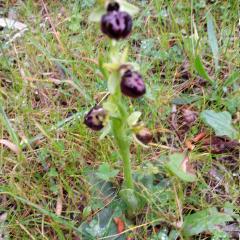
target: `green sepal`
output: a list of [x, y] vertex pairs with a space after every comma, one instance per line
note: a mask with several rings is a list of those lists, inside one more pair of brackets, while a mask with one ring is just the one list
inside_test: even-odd
[[89, 16], [88, 20], [91, 22], [100, 22], [102, 17], [106, 12], [105, 8], [103, 7], [105, 6], [99, 6], [97, 7], [93, 10]]

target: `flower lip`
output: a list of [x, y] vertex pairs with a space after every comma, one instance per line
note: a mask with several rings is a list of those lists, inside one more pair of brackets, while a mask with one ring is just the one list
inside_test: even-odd
[[104, 120], [106, 119], [106, 115], [107, 115], [105, 110], [100, 106], [95, 106], [88, 112], [84, 119], [84, 124], [90, 128], [95, 131], [100, 131], [104, 126]]
[[136, 98], [140, 97], [146, 93], [146, 87], [141, 75], [136, 71], [127, 70], [122, 76], [121, 83], [120, 85], [122, 93], [127, 96], [134, 98]]
[[130, 15], [126, 12], [122, 11], [118, 11], [114, 10], [115, 11], [110, 11], [103, 15], [101, 21], [101, 29], [104, 34], [113, 39], [117, 40], [126, 38], [131, 32], [132, 28], [132, 19]]
[[119, 3], [114, 1], [112, 2], [110, 2], [107, 6], [107, 10], [108, 12], [115, 11], [119, 11], [120, 7]]

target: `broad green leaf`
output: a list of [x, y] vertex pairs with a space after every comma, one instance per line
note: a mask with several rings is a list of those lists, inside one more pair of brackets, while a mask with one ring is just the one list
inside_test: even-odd
[[232, 139], [236, 139], [237, 137], [237, 131], [233, 128], [232, 123], [232, 118], [230, 113], [226, 111], [222, 112], [217, 112], [210, 110], [206, 110], [202, 112], [200, 116], [203, 121], [208, 125], [214, 129], [216, 135], [219, 136], [227, 136]]
[[128, 118], [127, 121], [129, 126], [133, 126], [136, 125], [139, 119], [140, 118], [142, 113], [138, 111], [136, 111], [132, 113], [131, 114]]
[[223, 213], [218, 212], [216, 208], [212, 208], [206, 209], [187, 216], [184, 218], [183, 231], [184, 236], [189, 237], [207, 231], [213, 232], [213, 231], [218, 229], [218, 225], [225, 225], [226, 222], [231, 221], [232, 221], [232, 217], [230, 215]]
[[169, 156], [169, 161], [166, 165], [167, 169], [169, 169], [171, 172], [173, 174], [180, 178], [182, 180], [186, 182], [192, 182], [196, 181], [196, 176], [193, 174], [187, 171], [186, 170], [184, 166], [184, 161], [186, 157], [185, 154], [181, 153], [176, 153]]
[[116, 177], [119, 171], [117, 170], [112, 169], [108, 163], [102, 163], [104, 164], [100, 165], [99, 169], [97, 171], [96, 175], [101, 179], [107, 181], [114, 177]]
[[90, 168], [85, 168], [83, 174], [87, 181], [90, 187], [90, 190], [89, 188], [92, 197], [91, 197], [89, 205], [91, 206], [93, 210], [100, 209], [98, 208], [103, 208], [105, 204], [104, 203], [104, 202], [107, 198], [108, 200], [112, 199], [116, 197], [116, 189], [111, 182], [108, 182], [99, 178], [96, 173], [96, 170], [94, 170]]
[[208, 38], [209, 44], [211, 48], [213, 55], [215, 66], [215, 71], [217, 71], [219, 67], [219, 57], [218, 44], [217, 40], [216, 33], [214, 25], [214, 20], [212, 14], [209, 12], [207, 15], [207, 26]]
[[223, 85], [226, 86], [224, 87], [230, 86], [235, 82], [240, 79], [240, 72], [233, 72], [226, 80]]
[[106, 12], [105, 8], [103, 6], [99, 6], [93, 10], [89, 16], [89, 21], [94, 22], [100, 22], [102, 17]]
[[130, 3], [126, 1], [122, 0], [123, 1], [119, 1], [120, 5], [120, 9], [121, 11], [125, 11], [131, 15], [132, 16], [138, 13], [139, 10], [138, 7], [137, 7]]
[[102, 238], [110, 240], [118, 239], [119, 240], [126, 240], [126, 234], [122, 234], [117, 237], [116, 236], [118, 232], [117, 226], [113, 219], [116, 217], [120, 217], [124, 218], [124, 222], [128, 224], [130, 224], [130, 222], [122, 216], [123, 214], [123, 210], [125, 210], [124, 206], [121, 200], [117, 199], [115, 202], [111, 202], [110, 205], [109, 204], [107, 208], [104, 208], [99, 212], [97, 214], [94, 218], [90, 223], [87, 221], [83, 222], [78, 229], [82, 234], [81, 235], [81, 239], [84, 240], [91, 240], [102, 239]]
[[197, 56], [194, 61], [194, 64], [195, 68], [200, 76], [206, 80], [209, 81], [210, 84], [213, 85], [214, 85], [214, 81], [213, 81], [205, 70], [205, 69], [201, 61], [201, 58], [198, 56]]
[[139, 199], [137, 197], [134, 190], [132, 189], [122, 189], [119, 193], [119, 194], [121, 198], [127, 206], [128, 208], [128, 212], [133, 215], [137, 213], [141, 206], [140, 205]]

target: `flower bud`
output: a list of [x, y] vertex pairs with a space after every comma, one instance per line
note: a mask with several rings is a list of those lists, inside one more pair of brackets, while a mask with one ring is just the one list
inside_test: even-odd
[[[130, 15], [126, 12], [113, 10], [114, 11], [109, 11], [104, 15], [102, 16], [101, 23], [101, 29], [104, 34], [113, 39], [117, 40], [126, 38], [130, 33], [132, 29], [132, 19]], [[109, 6], [109, 8], [110, 10], [116, 8], [116, 6]]]
[[108, 12], [115, 11], [119, 11], [120, 7], [119, 3], [114, 1], [115, 2], [110, 2], [107, 6], [107, 10]]
[[143, 80], [141, 75], [137, 72], [135, 71], [127, 70], [122, 76], [121, 83], [120, 85], [122, 93], [127, 96], [134, 98], [136, 98], [140, 97], [146, 93], [146, 88]]
[[84, 119], [84, 124], [90, 128], [95, 131], [97, 131], [101, 130], [104, 126], [104, 121], [106, 118], [106, 112], [103, 108], [99, 106], [95, 106], [88, 112]]
[[142, 143], [146, 145], [150, 143], [152, 141], [153, 137], [153, 136], [149, 129], [147, 128], [141, 128], [143, 129], [139, 130], [140, 131], [136, 133], [136, 138]]

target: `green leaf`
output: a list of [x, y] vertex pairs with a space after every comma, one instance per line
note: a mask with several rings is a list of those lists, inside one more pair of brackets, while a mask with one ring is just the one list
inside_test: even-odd
[[113, 170], [108, 163], [104, 163], [101, 165], [100, 166], [96, 174], [100, 179], [107, 181], [112, 178], [117, 176], [117, 175], [119, 171], [117, 170]]
[[183, 230], [183, 234], [187, 237], [189, 237], [198, 234], [202, 232], [207, 231], [213, 232], [214, 230], [218, 229], [218, 225], [225, 225], [225, 222], [232, 221], [232, 217], [231, 216], [224, 213], [222, 213], [218, 212], [216, 208], [212, 208], [206, 209], [187, 216], [184, 219]]
[[94, 22], [100, 22], [102, 17], [106, 12], [105, 8], [102, 6], [98, 6], [100, 7], [95, 8], [91, 13], [89, 16], [89, 21]]
[[[115, 240], [113, 239], [122, 240], [126, 240], [127, 237], [126, 234], [122, 234], [117, 237], [118, 231], [116, 223], [114, 222], [114, 218], [122, 216], [125, 209], [124, 205], [121, 200], [118, 199], [110, 203], [107, 208], [104, 208], [100, 211], [97, 214], [94, 218], [90, 223], [87, 221], [83, 222], [78, 229], [82, 234], [81, 235], [81, 239], [84, 240], [92, 240], [101, 239], [103, 238], [109, 240]], [[132, 224], [128, 220], [123, 217], [121, 217], [126, 224]]]
[[2, 121], [3, 126], [5, 126], [7, 131], [8, 131], [9, 135], [10, 135], [13, 142], [15, 144], [19, 146], [20, 143], [19, 140], [18, 136], [16, 132], [12, 126], [12, 125], [7, 115], [4, 110], [3, 106], [1, 105], [2, 103], [0, 100], [0, 122]]
[[190, 104], [194, 102], [195, 102], [201, 98], [198, 96], [180, 95], [182, 96], [177, 97], [172, 100], [172, 103], [176, 105], [183, 105]]
[[51, 167], [49, 173], [48, 171], [48, 176], [51, 177], [57, 177], [58, 175], [58, 173], [56, 169], [52, 167], [52, 169]]
[[186, 156], [182, 153], [176, 153], [169, 156], [169, 161], [166, 165], [167, 169], [169, 169], [171, 172], [173, 174], [180, 178], [182, 180], [186, 182], [192, 182], [196, 181], [196, 177], [195, 175], [191, 173], [186, 171], [183, 166], [184, 161]]
[[233, 72], [227, 79], [224, 83], [223, 85], [226, 86], [224, 87], [230, 86], [236, 81], [239, 79], [240, 79], [240, 72]]
[[103, 129], [101, 134], [99, 138], [99, 140], [103, 140], [111, 131], [111, 126], [109, 122]]
[[91, 206], [88, 206], [84, 208], [82, 214], [83, 218], [85, 219], [86, 218], [91, 214], [92, 210]]
[[209, 81], [210, 84], [213, 85], [214, 85], [214, 81], [213, 81], [205, 70], [205, 69], [201, 61], [201, 58], [198, 56], [197, 56], [194, 61], [194, 64], [195, 68], [200, 76], [206, 80]]
[[134, 6], [134, 5], [129, 3], [129, 2], [122, 0], [124, 1], [120, 1], [120, 10], [122, 11], [126, 11], [128, 13], [132, 16], [133, 16], [138, 13], [139, 10], [138, 7]]
[[129, 126], [133, 126], [136, 125], [139, 119], [140, 118], [142, 113], [138, 111], [136, 111], [132, 113], [131, 114], [128, 118], [127, 121]]
[[218, 44], [216, 36], [216, 33], [214, 25], [214, 21], [213, 17], [210, 12], [207, 15], [207, 26], [208, 38], [209, 44], [211, 48], [213, 55], [215, 66], [215, 71], [217, 71], [219, 67], [219, 57]]
[[237, 131], [233, 128], [232, 123], [232, 118], [230, 113], [226, 111], [222, 112], [217, 112], [210, 110], [206, 110], [202, 112], [200, 116], [203, 121], [208, 125], [214, 129], [216, 135], [219, 136], [227, 136], [232, 139], [236, 139], [237, 137]]
[[127, 206], [129, 214], [132, 215], [136, 214], [141, 207], [140, 204], [139, 200], [136, 195], [134, 190], [132, 189], [122, 189], [119, 193], [119, 194], [121, 198]]
[[113, 100], [112, 102], [109, 98], [108, 101], [104, 102], [103, 104], [103, 108], [107, 111], [109, 115], [113, 117], [116, 116], [117, 108], [116, 104], [113, 103]]
[[72, 16], [69, 23], [68, 27], [71, 31], [76, 32], [80, 31], [81, 29], [81, 24], [80, 26], [81, 19], [81, 15], [77, 14], [76, 14]]

